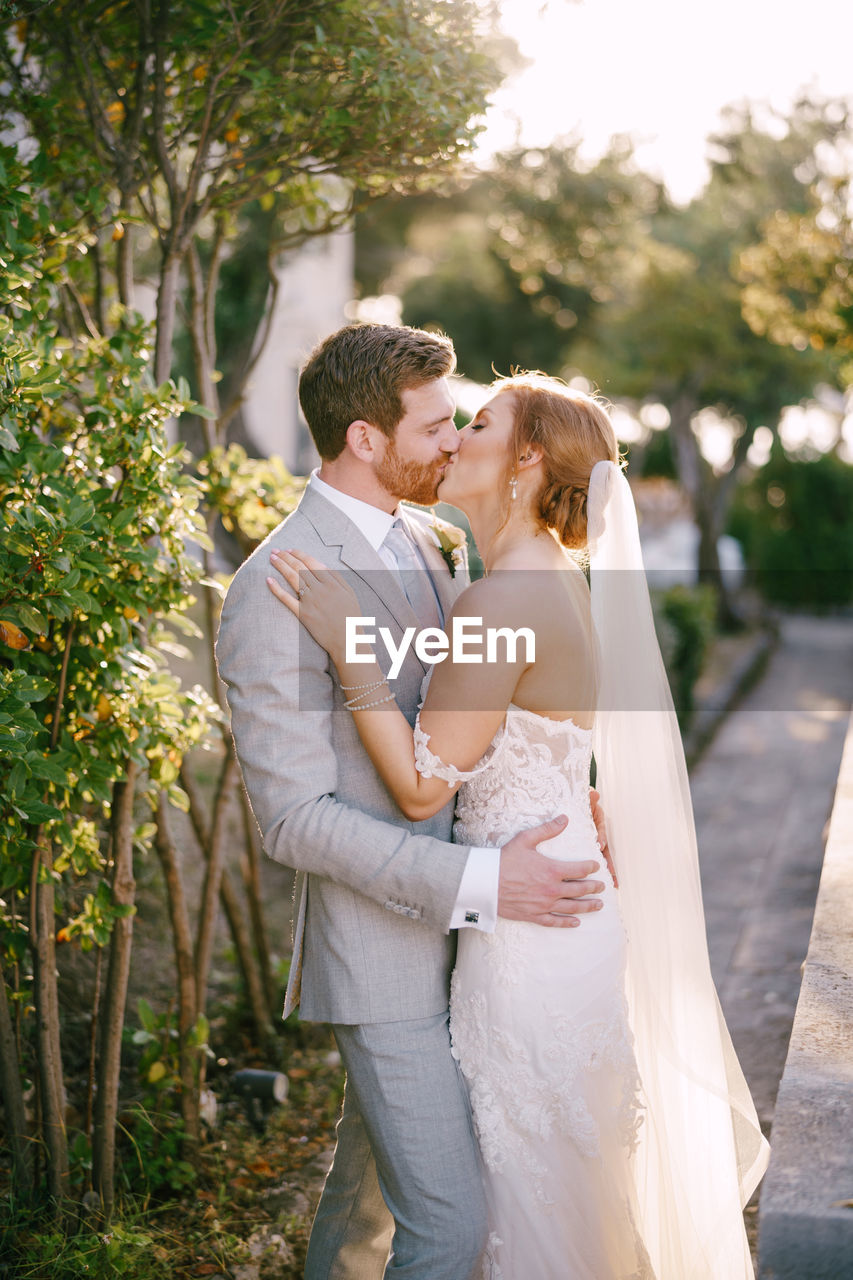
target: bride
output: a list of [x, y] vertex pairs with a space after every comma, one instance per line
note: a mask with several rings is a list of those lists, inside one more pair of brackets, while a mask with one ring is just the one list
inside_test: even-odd
[[[574, 929], [548, 929], [500, 918], [494, 933], [461, 930], [450, 1003], [453, 1049], [468, 1084], [483, 1161], [491, 1229], [484, 1274], [492, 1280], [640, 1280], [736, 1280], [753, 1275], [741, 1211], [767, 1165], [767, 1147], [718, 1006], [708, 963], [693, 823], [683, 753], [654, 630], [629, 486], [621, 472], [614, 429], [601, 402], [539, 373], [497, 380], [491, 398], [463, 431], [438, 495], [466, 513], [488, 573], [460, 594], [446, 628], [463, 616], [500, 633], [488, 661], [436, 660], [414, 732], [397, 707], [379, 664], [347, 663], [344, 619], [360, 610], [345, 579], [300, 552], [275, 553], [273, 562], [292, 590], [270, 579], [271, 588], [331, 654], [342, 685], [370, 689], [349, 699], [365, 749], [402, 811], [414, 821], [436, 813], [456, 790], [455, 840], [498, 847], [518, 831], [564, 812], [569, 825], [541, 851], [566, 860], [599, 856], [588, 794], [593, 752], [618, 879], [609, 878], [600, 910]], [[522, 640], [525, 628], [535, 639], [534, 654]]]

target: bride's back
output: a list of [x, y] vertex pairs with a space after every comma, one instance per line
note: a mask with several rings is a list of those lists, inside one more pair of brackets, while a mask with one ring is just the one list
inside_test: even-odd
[[584, 729], [592, 726], [596, 697], [595, 656], [588, 584], [583, 571], [566, 555], [558, 568], [511, 569], [499, 570], [475, 585], [481, 599], [488, 592], [491, 618], [511, 630], [530, 629], [535, 637], [535, 661], [521, 674], [512, 697], [513, 702], [524, 709], [555, 720], [570, 719]]

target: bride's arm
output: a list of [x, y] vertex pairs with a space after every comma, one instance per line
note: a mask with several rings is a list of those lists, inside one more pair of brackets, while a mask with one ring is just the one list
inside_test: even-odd
[[[329, 653], [336, 668], [365, 750], [401, 810], [413, 821], [422, 821], [442, 809], [462, 780], [421, 774], [416, 767], [414, 733], [397, 705], [378, 663], [347, 663], [345, 643], [345, 618], [359, 615], [357, 599], [344, 579], [308, 556], [290, 552], [272, 552], [271, 561], [290, 586], [290, 592], [272, 577], [267, 579], [270, 589], [298, 618]], [[498, 661], [460, 664], [446, 658], [433, 672], [427, 697], [420, 719], [420, 728], [428, 737], [428, 750], [444, 764], [460, 774], [471, 770], [484, 754], [503, 720], [517, 683], [528, 664], [523, 644], [512, 663], [501, 644]], [[459, 598], [445, 627], [452, 634], [452, 617], [480, 617], [483, 629], [501, 625], [499, 596], [482, 581], [466, 589]]]

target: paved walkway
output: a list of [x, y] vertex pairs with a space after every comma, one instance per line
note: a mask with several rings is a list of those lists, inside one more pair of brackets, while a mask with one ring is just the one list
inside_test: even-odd
[[730, 715], [692, 773], [691, 784], [696, 815], [712, 967], [726, 1018], [765, 1131], [769, 1131], [800, 986], [800, 968], [807, 950], [826, 834], [853, 694], [853, 619], [790, 618], [783, 621], [779, 645], [761, 682]]

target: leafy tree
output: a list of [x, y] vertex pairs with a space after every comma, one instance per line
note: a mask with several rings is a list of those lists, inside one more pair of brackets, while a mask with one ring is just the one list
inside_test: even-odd
[[55, 168], [51, 184], [73, 202], [84, 191], [102, 192], [88, 290], [98, 326], [104, 330], [111, 275], [121, 301], [132, 304], [137, 242], [144, 227], [153, 241], [157, 280], [155, 380], [168, 377], [181, 275], [186, 270], [197, 396], [213, 413], [208, 444], [222, 443], [222, 432], [237, 406], [218, 405], [215, 309], [219, 271], [236, 230], [236, 214], [257, 200], [271, 213], [269, 248], [272, 257], [314, 235], [348, 224], [357, 200], [365, 201], [386, 191], [413, 189], [433, 181], [470, 145], [475, 117], [495, 79], [492, 66], [476, 39], [481, 14], [471, 0], [253, 0], [237, 7], [223, 0], [200, 5], [188, 0], [59, 0], [8, 31], [1, 51], [11, 91], [5, 108], [7, 119], [17, 113]]
[[[726, 130], [713, 139], [714, 155], [709, 184], [686, 209], [664, 212], [653, 222], [652, 233], [629, 278], [603, 320], [593, 343], [582, 343], [576, 353], [583, 367], [603, 388], [616, 396], [661, 400], [670, 408], [672, 441], [679, 477], [690, 497], [700, 533], [699, 567], [701, 579], [718, 587], [723, 622], [735, 621], [726, 595], [716, 550], [736, 484], [757, 426], [776, 428], [781, 408], [808, 395], [818, 380], [831, 376], [831, 368], [818, 351], [785, 349], [753, 331], [741, 315], [741, 288], [732, 263], [740, 247], [750, 242], [773, 210], [803, 211], [812, 202], [808, 177], [818, 143], [834, 136], [837, 126], [810, 103], [801, 103], [788, 121], [786, 134], [781, 140], [757, 124], [749, 108], [729, 112]], [[717, 472], [702, 455], [696, 414], [709, 407], [731, 423], [734, 436], [730, 465]]]
[[[145, 382], [147, 336], [138, 316], [117, 309], [111, 338], [96, 333], [57, 339], [53, 312], [69, 281], [69, 260], [87, 249], [88, 234], [77, 225], [64, 225], [37, 196], [45, 174], [40, 160], [31, 175], [8, 146], [0, 152], [0, 225], [7, 267], [0, 282], [0, 519], [0, 792], [3, 796], [0, 1018], [2, 1086], [19, 1195], [30, 1192], [34, 1173], [22, 1124], [21, 1073], [36, 1072], [48, 1192], [59, 1203], [68, 1191], [68, 1152], [56, 969], [56, 943], [109, 952], [102, 991], [96, 982], [93, 1018], [98, 1030], [93, 1124], [94, 1183], [108, 1212], [112, 1202], [119, 1063], [134, 910], [133, 846], [150, 847], [153, 826], [134, 819], [136, 787], [153, 799], [161, 789], [185, 804], [177, 782], [182, 752], [203, 737], [212, 705], [201, 689], [183, 693], [164, 661], [170, 625], [181, 625], [190, 586], [200, 576], [185, 542], [205, 539], [197, 484], [184, 472], [181, 446], [167, 447], [164, 428], [169, 417], [189, 407], [188, 390]], [[88, 886], [81, 910], [72, 910], [78, 882]]]
[[387, 199], [357, 221], [357, 274], [364, 292], [389, 291], [400, 295], [406, 322], [444, 327], [453, 335], [463, 372], [476, 379], [488, 382], [493, 366], [505, 372], [514, 365], [560, 372], [572, 363], [572, 347], [580, 335], [590, 335], [618, 280], [630, 269], [636, 240], [662, 198], [660, 186], [634, 169], [629, 146], [617, 139], [608, 154], [591, 166], [580, 161], [577, 142], [540, 149], [516, 149], [498, 156], [488, 172], [467, 179], [439, 193], [404, 200]]
[[[758, 425], [775, 428], [781, 408], [809, 394], [817, 381], [832, 377], [832, 367], [815, 343], [803, 351], [783, 349], [752, 329], [742, 315], [742, 289], [733, 264], [739, 250], [755, 241], [765, 220], [780, 208], [794, 217], [816, 208], [812, 183], [820, 148], [838, 137], [842, 120], [822, 104], [798, 103], [781, 138], [770, 132], [749, 107], [731, 109], [714, 140], [711, 179], [687, 209], [671, 207], [659, 184], [635, 170], [629, 147], [618, 139], [597, 165], [582, 164], [576, 143], [499, 156], [494, 168], [440, 202], [435, 196], [394, 204], [360, 224], [358, 265], [368, 287], [400, 291], [406, 320], [445, 326], [456, 339], [463, 371], [487, 381], [492, 365], [525, 364], [569, 376], [580, 371], [616, 400], [664, 401], [672, 417], [669, 433], [655, 439], [661, 466], [673, 460], [700, 529], [699, 575], [717, 588], [723, 621], [734, 622], [716, 552], [738, 476]], [[718, 471], [704, 459], [696, 426], [699, 412], [710, 409], [730, 423], [734, 437], [731, 465]], [[410, 258], [394, 258], [388, 246], [402, 226]]]
[[809, 200], [806, 209], [774, 211], [762, 222], [756, 242], [740, 251], [736, 273], [743, 286], [743, 315], [753, 331], [783, 345], [829, 351], [844, 385], [853, 385], [853, 181], [850, 166], [851, 125], [848, 107], [832, 102], [824, 108], [837, 125], [832, 147], [817, 149], [809, 172]]

